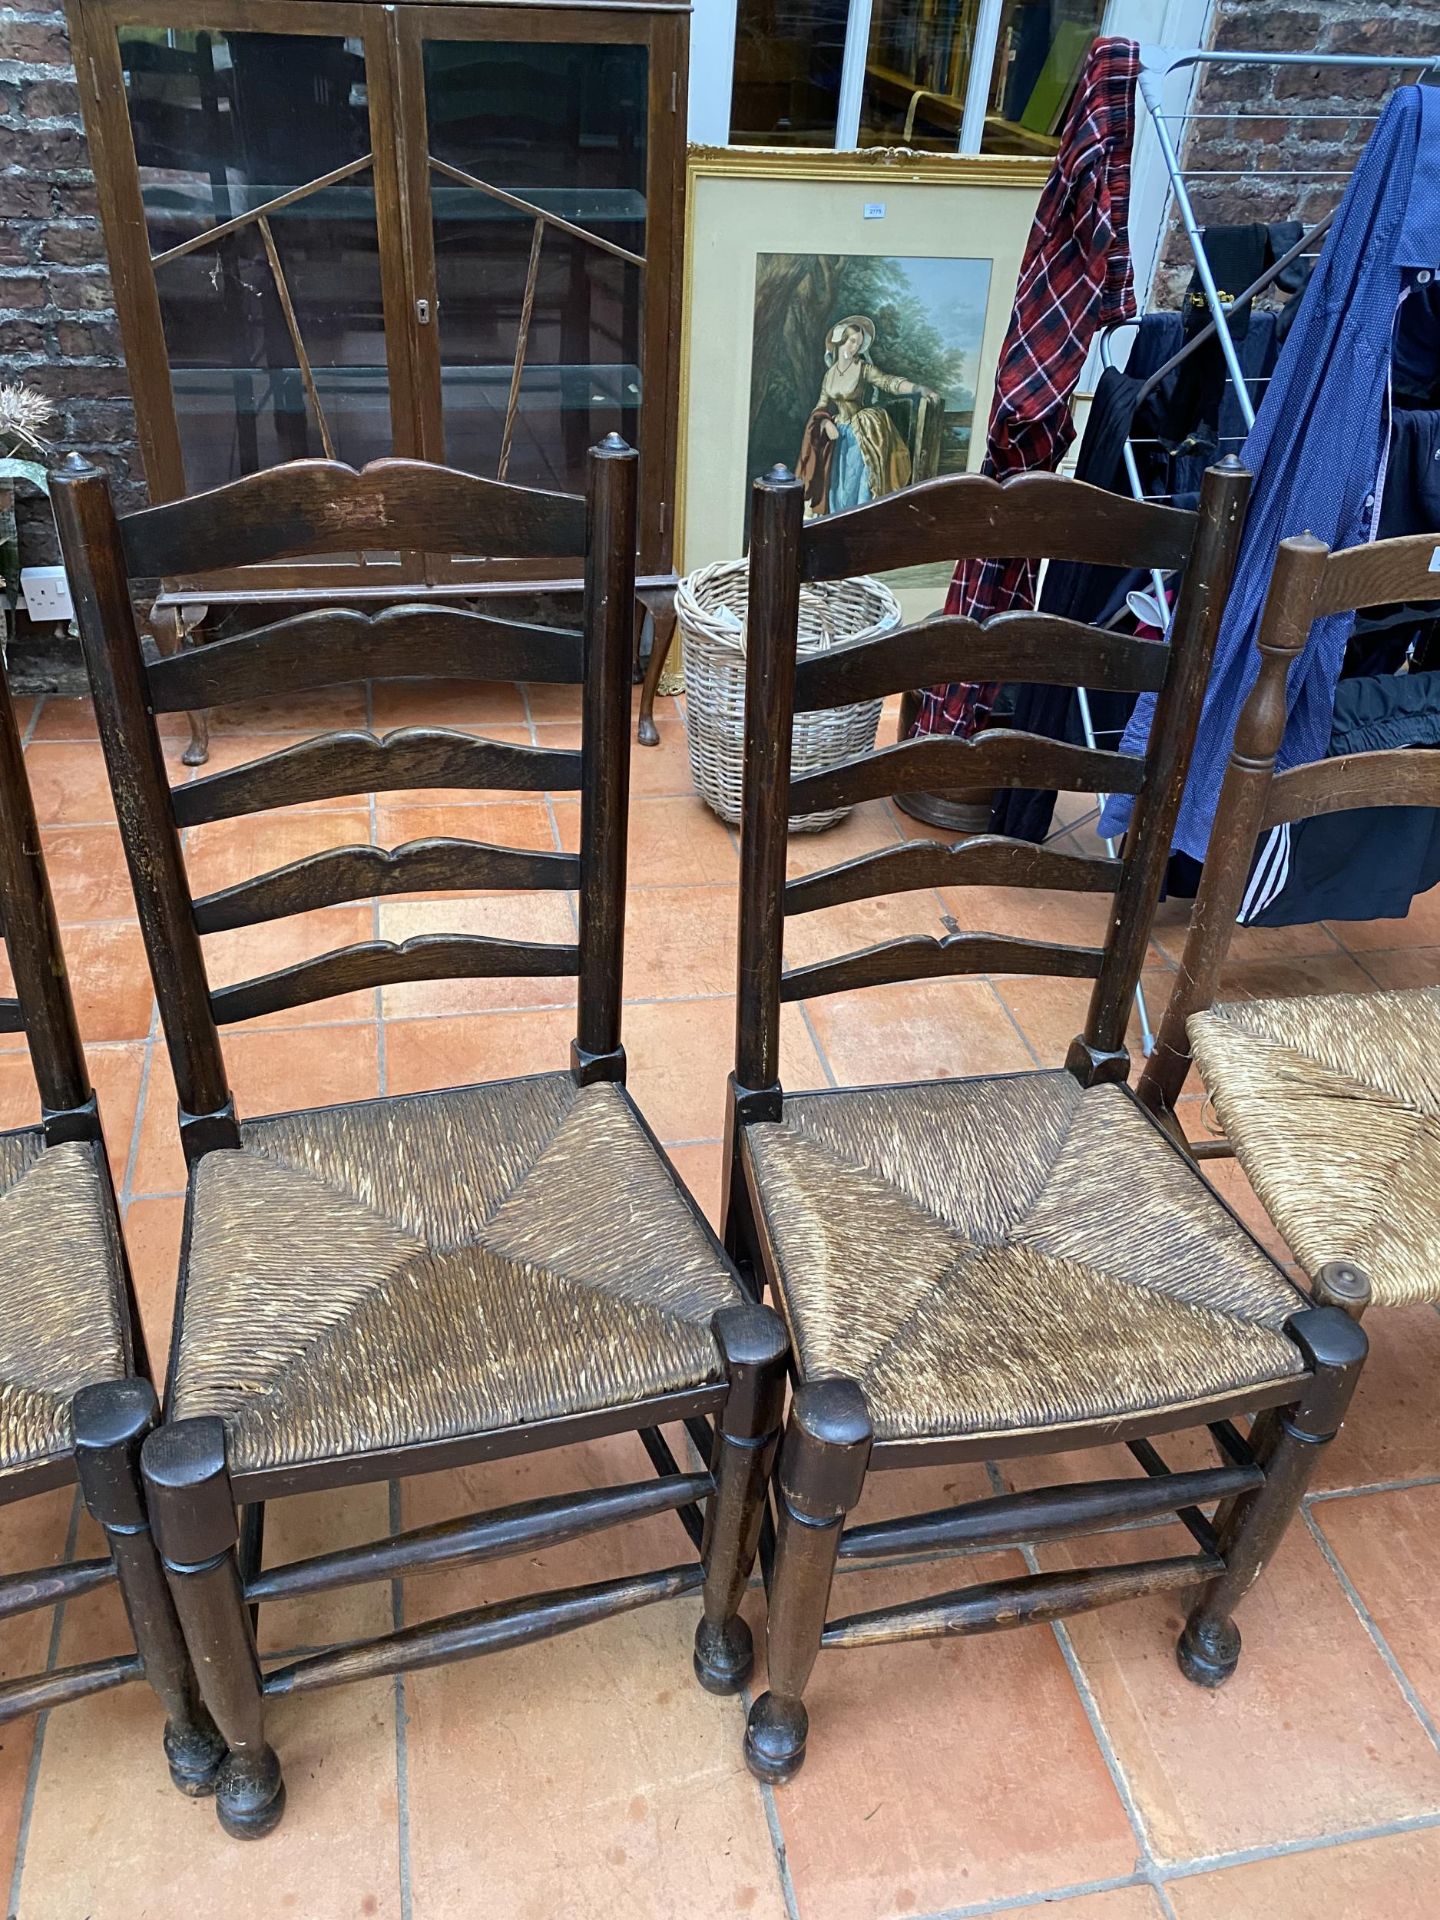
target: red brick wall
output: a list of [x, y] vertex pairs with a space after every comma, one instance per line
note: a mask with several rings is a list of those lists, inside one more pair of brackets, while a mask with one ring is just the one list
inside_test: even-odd
[[[1347, 175], [1374, 124], [1373, 116], [1399, 79], [1414, 76], [1397, 69], [1217, 66], [1206, 71], [1193, 106], [1209, 117], [1192, 123], [1184, 157], [1187, 167], [1215, 169], [1222, 177], [1189, 181], [1192, 199], [1200, 224], [1320, 218], [1341, 195]], [[1254, 52], [1308, 52], [1416, 55], [1440, 54], [1440, 0], [1309, 0], [1309, 4], [1269, 6], [1254, 0], [1217, 0], [1214, 46]], [[1189, 276], [1189, 250], [1177, 222], [1172, 224], [1153, 292], [1154, 305], [1174, 305]]]
[[[91, 454], [112, 468], [123, 498], [139, 499], [140, 468], [131, 407], [63, 12], [51, 7], [0, 7], [0, 373], [39, 388], [55, 403], [50, 432], [57, 446]], [[21, 501], [23, 559], [29, 564], [55, 558], [52, 527], [41, 503]]]

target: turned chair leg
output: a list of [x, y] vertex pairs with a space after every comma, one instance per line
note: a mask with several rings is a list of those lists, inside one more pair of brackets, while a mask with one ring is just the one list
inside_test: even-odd
[[693, 1657], [696, 1676], [707, 1692], [734, 1694], [746, 1684], [754, 1667], [751, 1628], [738, 1613], [757, 1553], [764, 1506], [782, 1419], [788, 1343], [783, 1323], [771, 1310], [758, 1306], [739, 1306], [718, 1312], [713, 1323], [729, 1383], [729, 1395], [716, 1427], [711, 1458], [715, 1488], [708, 1503], [701, 1553], [705, 1571], [702, 1618], [697, 1627]]
[[1254, 1492], [1238, 1498], [1222, 1520], [1219, 1550], [1226, 1568], [1198, 1595], [1177, 1646], [1177, 1659], [1186, 1677], [1202, 1687], [1217, 1688], [1232, 1675], [1240, 1659], [1241, 1637], [1232, 1617], [1236, 1606], [1258, 1578], [1281, 1541], [1323, 1453], [1338, 1432], [1368, 1348], [1359, 1323], [1335, 1307], [1319, 1307], [1297, 1314], [1287, 1326], [1312, 1368], [1299, 1401], [1256, 1423], [1254, 1440], [1266, 1479]]
[[861, 1496], [873, 1435], [863, 1395], [855, 1383], [838, 1379], [804, 1384], [796, 1390], [785, 1432], [777, 1480], [778, 1528], [767, 1625], [768, 1690], [751, 1707], [745, 1742], [746, 1761], [754, 1777], [775, 1785], [791, 1779], [803, 1764], [809, 1723], [802, 1696], [820, 1648], [844, 1519]]
[[149, 1524], [141, 1481], [140, 1448], [159, 1417], [154, 1389], [147, 1380], [133, 1378], [83, 1387], [72, 1402], [77, 1477], [88, 1511], [104, 1531], [144, 1674], [167, 1714], [163, 1743], [173, 1784], [189, 1798], [213, 1793], [226, 1746], [202, 1700]]
[[157, 1428], [143, 1446], [142, 1465], [148, 1505], [165, 1571], [205, 1701], [228, 1747], [216, 1781], [217, 1810], [222, 1827], [236, 1838], [259, 1838], [276, 1827], [285, 1806], [285, 1789], [278, 1758], [265, 1740], [260, 1667], [251, 1620], [245, 1604], [236, 1553], [239, 1525], [226, 1462], [223, 1422], [204, 1417]]

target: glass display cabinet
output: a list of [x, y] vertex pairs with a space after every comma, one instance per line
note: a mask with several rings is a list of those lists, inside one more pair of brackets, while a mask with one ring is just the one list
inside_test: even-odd
[[[299, 456], [328, 456], [355, 465], [390, 453], [430, 459], [523, 485], [583, 492], [585, 449], [613, 429], [641, 450], [639, 573], [660, 654], [669, 640], [688, 20], [684, 4], [351, 4], [349, 0], [69, 0], [72, 37], [150, 497], [163, 502]], [[401, 552], [259, 566], [230, 575], [162, 582], [156, 628], [177, 642], [202, 613], [242, 601], [485, 595], [539, 585], [535, 564], [480, 553], [465, 561]], [[545, 584], [578, 582], [581, 557]]]

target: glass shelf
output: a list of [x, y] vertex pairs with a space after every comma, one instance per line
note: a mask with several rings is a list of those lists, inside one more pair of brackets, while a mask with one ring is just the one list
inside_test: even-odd
[[[227, 211], [219, 217], [215, 211], [215, 190], [209, 179], [144, 181], [141, 190], [146, 213], [169, 226], [193, 220], [197, 232], [226, 219], [241, 217], [294, 189], [284, 185], [230, 180], [224, 189]], [[520, 186], [510, 190], [539, 209], [580, 226], [601, 227], [627, 224], [643, 226], [647, 215], [644, 194], [628, 189], [582, 189]], [[319, 195], [275, 209], [269, 216], [273, 224], [305, 219], [354, 219], [375, 222], [375, 202], [372, 188], [362, 181], [329, 187]], [[471, 188], [433, 183], [430, 200], [435, 219], [531, 224], [530, 215]], [[170, 246], [178, 236], [166, 232], [164, 241]]]
[[[519, 411], [537, 408], [585, 411], [595, 407], [636, 408], [642, 401], [641, 369], [636, 365], [526, 365], [521, 376]], [[175, 366], [172, 370], [172, 386], [177, 402], [219, 397], [233, 403], [238, 397], [256, 411], [272, 405], [303, 413], [304, 393], [298, 367]], [[312, 372], [322, 399], [372, 406], [384, 414], [388, 411], [389, 376], [385, 366], [315, 367]], [[494, 401], [503, 414], [512, 378], [512, 365], [448, 366], [441, 371], [445, 400], [465, 407]]]

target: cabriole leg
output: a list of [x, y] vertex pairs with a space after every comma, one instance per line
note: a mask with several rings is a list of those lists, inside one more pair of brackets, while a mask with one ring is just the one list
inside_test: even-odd
[[729, 1380], [729, 1394], [716, 1428], [711, 1466], [716, 1487], [707, 1505], [702, 1554], [705, 1571], [703, 1615], [696, 1632], [693, 1667], [702, 1686], [715, 1694], [733, 1694], [743, 1688], [754, 1666], [751, 1629], [738, 1613], [757, 1552], [764, 1504], [782, 1416], [788, 1342], [779, 1316], [761, 1306], [739, 1306], [717, 1313], [713, 1326]]
[[746, 1761], [753, 1776], [778, 1785], [793, 1777], [804, 1761], [809, 1719], [802, 1698], [821, 1643], [844, 1518], [861, 1496], [873, 1435], [861, 1389], [847, 1380], [809, 1382], [797, 1388], [786, 1427], [777, 1479], [778, 1526], [767, 1630], [769, 1689], [751, 1708], [745, 1742]]
[[676, 619], [673, 590], [651, 589], [644, 596], [640, 604], [652, 619], [652, 648], [643, 682], [636, 738], [641, 745], [654, 746], [660, 743], [653, 717], [653, 709], [659, 682], [675, 635]]
[[1322, 1454], [1339, 1430], [1368, 1347], [1360, 1325], [1336, 1307], [1320, 1307], [1295, 1315], [1287, 1329], [1312, 1368], [1299, 1401], [1256, 1425], [1264, 1485], [1235, 1501], [1221, 1529], [1220, 1550], [1227, 1566], [1198, 1597], [1177, 1646], [1177, 1659], [1187, 1678], [1206, 1688], [1220, 1687], [1237, 1668], [1242, 1640], [1233, 1619], [1234, 1610], [1268, 1563], [1297, 1509]]
[[121, 1594], [145, 1675], [166, 1713], [164, 1748], [176, 1789], [192, 1798], [212, 1793], [226, 1746], [201, 1698], [176, 1612], [150, 1529], [141, 1481], [140, 1448], [159, 1417], [155, 1394], [149, 1381], [133, 1378], [83, 1387], [74, 1399], [73, 1418], [77, 1475], [86, 1507], [103, 1530], [116, 1567]]
[[216, 1780], [217, 1810], [222, 1827], [236, 1838], [259, 1838], [273, 1829], [284, 1811], [285, 1791], [279, 1761], [265, 1739], [259, 1658], [237, 1564], [238, 1521], [225, 1456], [223, 1422], [208, 1418], [177, 1422], [157, 1429], [144, 1445], [142, 1460], [147, 1499], [160, 1553], [204, 1699], [229, 1748]]

